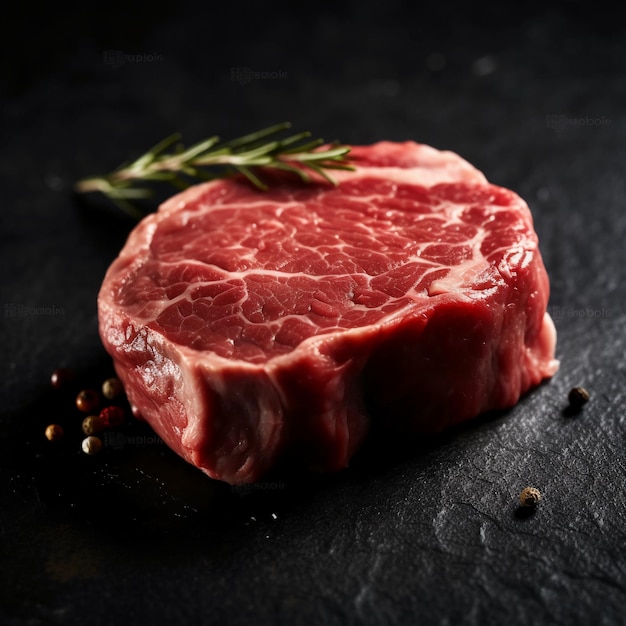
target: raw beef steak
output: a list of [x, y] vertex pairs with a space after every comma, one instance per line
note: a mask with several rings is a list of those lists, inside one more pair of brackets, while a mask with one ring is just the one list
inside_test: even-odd
[[282, 456], [288, 453], [317, 468], [335, 470], [345, 467], [367, 433], [371, 416], [401, 431], [435, 432], [489, 410], [514, 405], [522, 394], [556, 372], [555, 329], [546, 311], [549, 287], [529, 209], [514, 192], [489, 184], [482, 174], [457, 155], [417, 144], [383, 142], [351, 150], [356, 172], [339, 172], [340, 185], [302, 184], [290, 178], [261, 193], [243, 180], [230, 179], [199, 185], [171, 198], [135, 228], [117, 259], [108, 270], [99, 295], [100, 333], [131, 401], [170, 447], [212, 477], [235, 484], [256, 481]]

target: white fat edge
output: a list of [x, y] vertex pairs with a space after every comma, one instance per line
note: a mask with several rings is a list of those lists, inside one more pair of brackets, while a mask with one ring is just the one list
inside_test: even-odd
[[[141, 221], [130, 233], [125, 244], [119, 253], [117, 257], [109, 267], [106, 273], [102, 284], [106, 284], [109, 278], [118, 272], [118, 266], [124, 264], [124, 273], [128, 273], [128, 267], [132, 268], [136, 268], [142, 265], [145, 259], [150, 253], [150, 244], [158, 227], [158, 220], [156, 214], [150, 214]], [[126, 263], [131, 257], [131, 264]]]
[[[543, 350], [545, 354], [555, 354], [556, 343], [557, 339], [557, 331], [553, 320], [547, 311], [543, 314], [542, 327], [540, 333], [540, 339]], [[554, 375], [558, 370], [560, 366], [559, 359], [553, 358], [544, 366], [545, 370], [545, 375], [550, 376]]]
[[[383, 153], [390, 151], [395, 153], [400, 146], [403, 151], [413, 153], [414, 158], [419, 160], [423, 165], [404, 168], [393, 166], [378, 166], [356, 165], [356, 171], [338, 171], [334, 175], [337, 180], [345, 180], [363, 175], [368, 176], [373, 175], [377, 178], [398, 180], [396, 182], [409, 182], [422, 185], [435, 184], [439, 182], [469, 182], [486, 183], [487, 180], [483, 173], [457, 153], [449, 150], [441, 150], [429, 145], [412, 141], [399, 142], [382, 141], [366, 146], [354, 146], [354, 148], [367, 148], [371, 150], [378, 150]], [[406, 172], [412, 172], [408, 177]]]
[[217, 187], [223, 184], [225, 179], [216, 179], [214, 180], [195, 184], [165, 200], [159, 207], [157, 213], [160, 219], [166, 215], [171, 214], [184, 209], [189, 204], [200, 198], [209, 190], [214, 187]]
[[347, 172], [338, 170], [339, 174], [332, 174], [339, 182], [354, 180], [361, 178], [375, 178], [383, 181], [404, 184], [412, 184], [427, 187], [442, 183], [467, 183], [488, 184], [487, 178], [480, 171], [473, 169], [468, 169], [458, 164], [449, 164], [445, 167], [439, 168], [420, 167], [404, 168], [398, 167], [358, 166], [354, 172]]

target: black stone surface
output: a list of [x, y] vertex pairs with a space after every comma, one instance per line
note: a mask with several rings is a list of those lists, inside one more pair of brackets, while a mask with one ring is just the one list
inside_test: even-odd
[[[626, 624], [626, 539], [625, 294], [626, 32], [621, 19], [586, 3], [487, 4], [458, 7], [443, 1], [408, 10], [409, 3], [339, 1], [294, 6], [283, 1], [229, 5], [107, 2], [85, 14], [57, 8], [6, 9], [0, 63], [3, 88], [0, 145], [1, 206], [1, 281], [0, 556], [0, 623], [5, 624], [513, 624]], [[177, 129], [191, 142], [215, 133], [231, 137], [286, 119], [327, 139], [354, 143], [412, 139], [461, 153], [495, 182], [518, 191], [531, 205], [552, 287], [550, 306], [558, 331], [559, 373], [508, 411], [489, 416], [431, 441], [388, 441], [375, 436], [345, 472], [329, 476], [277, 474], [246, 490], [214, 483], [173, 455], [148, 429], [135, 422], [110, 435], [104, 452], [91, 458], [79, 453], [79, 416], [71, 401], [77, 387], [98, 385], [112, 370], [97, 334], [96, 295], [103, 276], [134, 223], [103, 201], [76, 202], [71, 189], [76, 179], [109, 170]], [[80, 372], [74, 388], [62, 393], [49, 388], [50, 372], [61, 365]], [[535, 512], [517, 508], [518, 493], [527, 484], [541, 488], [544, 498]], [[591, 401], [577, 414], [567, 411], [567, 392], [578, 384], [590, 390]], [[66, 426], [67, 438], [57, 446], [44, 440], [43, 428], [54, 420]]]

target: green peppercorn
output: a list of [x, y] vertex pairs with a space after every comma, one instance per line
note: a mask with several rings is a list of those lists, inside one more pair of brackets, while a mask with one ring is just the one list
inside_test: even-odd
[[102, 392], [105, 398], [112, 400], [122, 395], [124, 391], [123, 386], [121, 382], [118, 378], [113, 377], [104, 381], [102, 388]]

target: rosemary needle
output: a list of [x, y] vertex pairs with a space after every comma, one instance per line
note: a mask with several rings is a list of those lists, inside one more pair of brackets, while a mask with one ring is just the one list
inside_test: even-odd
[[353, 170], [346, 157], [351, 148], [335, 143], [325, 146], [322, 139], [310, 139], [312, 133], [302, 132], [279, 139], [282, 133], [291, 127], [291, 123], [283, 122], [223, 143], [216, 135], [186, 148], [180, 143], [181, 136], [177, 133], [165, 138], [133, 162], [123, 164], [109, 174], [80, 180], [74, 185], [77, 193], [98, 192], [102, 193], [136, 219], [143, 215], [130, 201], [151, 197], [152, 191], [148, 186], [135, 184], [163, 181], [171, 184], [182, 190], [195, 182], [220, 178], [240, 173], [260, 190], [267, 190], [259, 168], [271, 168], [290, 172], [299, 176], [304, 182], [311, 182], [310, 172], [315, 172], [332, 184], [338, 184], [327, 170], [336, 169]]

